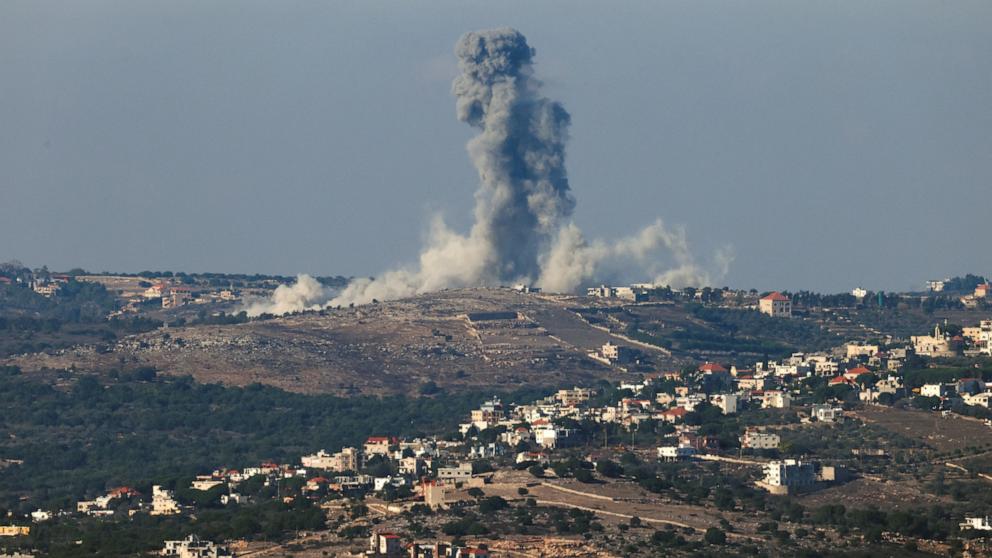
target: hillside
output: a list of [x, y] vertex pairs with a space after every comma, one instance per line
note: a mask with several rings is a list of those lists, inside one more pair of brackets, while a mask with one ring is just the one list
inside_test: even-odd
[[[591, 326], [566, 308], [568, 301], [495, 289], [448, 290], [398, 301], [228, 325], [206, 325], [163, 329], [124, 338], [104, 351], [86, 345], [49, 354], [20, 355], [6, 360], [28, 372], [71, 369], [105, 374], [149, 366], [169, 375], [190, 375], [200, 382], [242, 386], [258, 382], [294, 392], [345, 394], [404, 394], [433, 389], [434, 384], [443, 389], [510, 388], [531, 385], [587, 384], [622, 373], [586, 356], [605, 342], [627, 343], [623, 340]], [[679, 365], [662, 351], [643, 349], [642, 361], [647, 369]]]
[[[975, 324], [984, 314], [976, 311], [862, 308], [800, 315], [791, 320], [773, 319], [751, 310], [672, 301], [632, 304], [613, 299], [526, 294], [507, 289], [458, 289], [426, 294], [402, 300], [243, 322], [205, 322], [192, 318], [180, 327], [156, 328], [161, 322], [137, 317], [125, 323], [101, 321], [67, 325], [55, 331], [12, 331], [0, 346], [27, 353], [0, 359], [0, 364], [15, 364], [26, 372], [74, 370], [104, 374], [124, 373], [149, 366], [166, 375], [189, 375], [202, 382], [239, 386], [260, 383], [299, 393], [386, 395], [432, 393], [438, 388], [453, 391], [584, 384], [623, 377], [627, 373], [673, 369], [707, 360], [749, 366], [756, 360], [781, 358], [797, 351], [825, 350], [851, 340], [906, 335], [925, 331], [944, 317], [958, 324]], [[637, 362], [614, 368], [588, 356], [608, 341], [635, 349]], [[175, 325], [176, 314], [164, 317]]]

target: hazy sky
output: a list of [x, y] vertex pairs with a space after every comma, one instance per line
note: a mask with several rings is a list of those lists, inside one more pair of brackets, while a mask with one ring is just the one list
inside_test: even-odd
[[720, 246], [733, 244], [737, 258], [722, 284], [763, 289], [919, 288], [924, 279], [992, 269], [992, 1], [977, 1], [719, 2], [394, 2], [62, 2], [0, 1], [0, 260], [17, 258], [32, 266], [139, 271], [143, 269], [369, 275], [416, 259], [430, 216], [439, 211], [459, 230], [468, 227], [477, 178], [463, 147], [474, 131], [456, 120], [450, 81], [456, 74], [453, 44], [464, 31], [507, 25], [520, 29], [537, 51], [536, 66], [547, 95], [563, 102], [573, 118], [568, 167], [578, 206], [574, 217], [589, 236], [614, 237], [634, 232], [657, 217], [685, 226], [698, 258], [706, 263]]

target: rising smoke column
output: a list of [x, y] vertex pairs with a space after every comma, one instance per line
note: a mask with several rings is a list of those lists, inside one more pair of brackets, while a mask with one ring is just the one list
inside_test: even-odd
[[540, 82], [533, 77], [533, 50], [520, 32], [509, 28], [469, 32], [459, 39], [455, 48], [460, 74], [452, 84], [458, 119], [480, 130], [466, 148], [481, 180], [475, 195], [474, 224], [467, 235], [450, 230], [439, 217], [433, 221], [428, 240], [417, 266], [392, 270], [375, 279], [356, 279], [327, 303], [308, 276], [301, 276], [296, 285], [276, 292], [272, 302], [255, 304], [248, 308], [249, 316], [267, 312], [276, 314], [317, 307], [369, 303], [452, 287], [494, 286], [516, 282], [537, 283], [549, 291], [570, 292], [588, 282], [654, 277], [656, 283], [675, 286], [711, 284], [711, 276], [695, 262], [682, 229], [667, 230], [660, 219], [636, 234], [616, 241], [586, 240], [577, 226], [569, 220], [575, 206], [565, 169], [565, 152], [570, 116], [560, 103], [540, 96]]
[[538, 95], [539, 83], [533, 79], [531, 63], [534, 51], [518, 31], [506, 28], [465, 34], [455, 48], [462, 74], [455, 79], [452, 89], [457, 99], [457, 115], [460, 120], [480, 129], [481, 133], [469, 142], [468, 151], [479, 174], [482, 188], [476, 193], [475, 222], [470, 237], [492, 250], [487, 267], [493, 278], [502, 281], [537, 277], [540, 272], [538, 257], [563, 219], [571, 214], [575, 203], [571, 196], [565, 168], [565, 145], [570, 116], [560, 104]]
[[541, 263], [564, 219], [570, 216], [576, 204], [571, 195], [565, 167], [565, 146], [570, 117], [561, 104], [539, 95], [540, 84], [533, 76], [532, 60], [535, 52], [520, 32], [507, 28], [466, 33], [456, 43], [455, 52], [461, 72], [452, 85], [458, 119], [481, 131], [467, 143], [467, 151], [479, 175], [480, 185], [475, 195], [474, 224], [467, 236], [449, 230], [440, 218], [434, 220], [427, 249], [421, 255], [418, 269], [392, 271], [375, 280], [360, 280], [350, 285], [329, 304], [364, 303], [450, 287], [496, 285], [519, 281], [531, 282], [541, 275]]

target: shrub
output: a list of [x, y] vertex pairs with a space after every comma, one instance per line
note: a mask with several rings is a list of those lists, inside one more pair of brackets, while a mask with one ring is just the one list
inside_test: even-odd
[[720, 545], [726, 544], [726, 535], [720, 528], [712, 527], [706, 530], [704, 537], [705, 542], [709, 544]]
[[575, 477], [579, 482], [586, 483], [592, 483], [595, 479], [593, 474], [589, 470], [585, 469], [578, 469], [575, 473]]
[[600, 460], [596, 466], [596, 470], [602, 475], [609, 478], [617, 478], [623, 475], [624, 469], [618, 464], [610, 460]]

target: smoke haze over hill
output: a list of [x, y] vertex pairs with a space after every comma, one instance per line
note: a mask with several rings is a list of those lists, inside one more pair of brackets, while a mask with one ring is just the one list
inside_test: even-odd
[[479, 175], [479, 187], [475, 193], [474, 224], [466, 235], [450, 229], [440, 216], [433, 219], [427, 244], [416, 266], [391, 270], [374, 279], [357, 279], [328, 301], [327, 292], [308, 276], [300, 276], [296, 285], [280, 287], [270, 301], [253, 304], [248, 309], [250, 316], [266, 312], [277, 314], [329, 305], [365, 304], [374, 300], [387, 300], [450, 287], [494, 286], [520, 282], [538, 285], [549, 291], [570, 292], [589, 282], [637, 280], [677, 286], [708, 285], [723, 276], [732, 258], [729, 250], [716, 255], [717, 276], [697, 264], [682, 228], [667, 228], [660, 219], [631, 236], [615, 241], [587, 240], [571, 218], [575, 206], [565, 166], [565, 148], [571, 116], [560, 103], [542, 96], [532, 65], [535, 51], [520, 32], [507, 28], [465, 33], [454, 47], [460, 71], [452, 86], [458, 119], [480, 131], [467, 143], [467, 151]]

